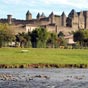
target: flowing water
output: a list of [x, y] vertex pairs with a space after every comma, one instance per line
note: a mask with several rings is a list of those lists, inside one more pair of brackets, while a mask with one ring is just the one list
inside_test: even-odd
[[88, 88], [88, 69], [72, 69], [74, 68], [70, 69], [57, 69], [53, 68], [51, 69], [0, 69], [0, 88]]

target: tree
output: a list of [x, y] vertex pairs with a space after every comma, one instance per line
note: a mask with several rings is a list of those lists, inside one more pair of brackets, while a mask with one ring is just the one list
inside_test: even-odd
[[48, 38], [48, 33], [46, 29], [41, 27], [37, 28], [36, 29], [32, 31], [31, 35], [31, 39], [32, 45], [34, 48], [38, 47], [41, 48], [39, 47], [43, 48], [46, 47], [46, 43]]
[[83, 46], [87, 47], [88, 45], [88, 30], [84, 30], [83, 33], [84, 38], [83, 41]]
[[65, 40], [64, 36], [65, 36], [63, 32], [61, 30], [58, 35], [57, 44], [58, 42], [58, 47], [62, 46], [67, 47], [67, 40]]
[[64, 37], [64, 34], [61, 30], [58, 35], [58, 37]]
[[[3, 46], [4, 36], [2, 35], [0, 35], [0, 48]], [[0, 32], [0, 34], [1, 34], [1, 33]]]
[[13, 41], [15, 38], [11, 31], [12, 30], [8, 30], [2, 29], [4, 30], [0, 30], [0, 47], [7, 45], [8, 45], [8, 43]]
[[20, 43], [20, 47], [30, 47], [31, 43], [30, 42], [30, 33], [28, 33], [30, 32], [26, 33], [22, 32], [24, 33], [20, 33], [16, 35], [16, 42], [19, 42]]
[[9, 25], [6, 23], [0, 23], [0, 30], [8, 30], [9, 29]]
[[83, 40], [84, 38], [83, 31], [81, 30], [77, 30], [79, 31], [74, 32], [74, 36], [73, 37], [75, 42], [79, 42], [79, 43], [82, 47]]
[[57, 37], [56, 33], [51, 33], [50, 32], [49, 37], [47, 41], [47, 45], [51, 46], [52, 48], [56, 47], [57, 41]]
[[37, 30], [33, 30], [31, 34], [31, 39], [32, 47], [35, 48], [37, 47], [38, 35], [38, 34]]
[[74, 31], [74, 36], [73, 37], [75, 42], [77, 42], [82, 46], [88, 46], [88, 30], [79, 30], [75, 32]]

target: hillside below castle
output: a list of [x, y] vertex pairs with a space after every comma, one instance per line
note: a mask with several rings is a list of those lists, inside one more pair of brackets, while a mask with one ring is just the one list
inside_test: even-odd
[[27, 11], [26, 15], [26, 19], [24, 20], [12, 18], [12, 15], [7, 15], [7, 19], [0, 19], [0, 23], [6, 23], [10, 24], [11, 29], [15, 31], [16, 34], [20, 32], [26, 32], [30, 31], [30, 32], [36, 28], [40, 26], [40, 27], [44, 27], [45, 28], [50, 32], [54, 32], [59, 33], [61, 31], [65, 33], [78, 30], [79, 29], [88, 29], [88, 11], [83, 11], [77, 12], [73, 9], [68, 15], [67, 17], [64, 12], [60, 15], [55, 15], [52, 11], [48, 17], [46, 17], [44, 13], [40, 14], [40, 13], [37, 14], [36, 19], [33, 19], [32, 17], [32, 13], [28, 11]]

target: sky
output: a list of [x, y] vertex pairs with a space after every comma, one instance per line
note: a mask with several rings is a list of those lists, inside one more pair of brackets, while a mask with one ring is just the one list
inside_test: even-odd
[[63, 11], [66, 13], [67, 16], [71, 10], [74, 9], [78, 12], [79, 11], [88, 10], [88, 0], [0, 0], [0, 18], [7, 18], [8, 13], [9, 14], [13, 15], [13, 18], [21, 19], [25, 19], [25, 15], [28, 10], [32, 13], [34, 19], [35, 18], [36, 18], [37, 13], [40, 12], [40, 13], [44, 12], [47, 17], [53, 10], [54, 14], [61, 15]]

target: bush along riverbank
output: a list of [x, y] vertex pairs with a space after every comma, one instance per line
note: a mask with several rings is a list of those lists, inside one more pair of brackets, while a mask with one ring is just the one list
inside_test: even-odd
[[12, 65], [8, 64], [0, 64], [0, 68], [6, 68], [4, 69], [8, 68], [6, 69], [11, 68], [88, 68], [88, 64], [10, 64]]

